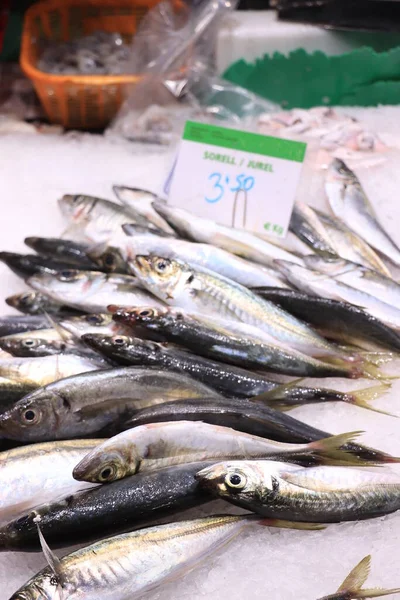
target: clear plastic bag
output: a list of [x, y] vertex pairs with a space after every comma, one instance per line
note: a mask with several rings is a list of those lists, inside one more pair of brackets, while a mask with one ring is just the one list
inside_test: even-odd
[[223, 19], [236, 5], [236, 0], [205, 0], [196, 8], [163, 0], [144, 18], [133, 42], [129, 72], [143, 75], [140, 81], [132, 86], [123, 105], [109, 131], [135, 141], [164, 144], [168, 144], [180, 138], [186, 120], [191, 119], [209, 122], [223, 121], [231, 126], [252, 126], [257, 116], [277, 109], [275, 105], [238, 86], [225, 81], [216, 75], [214, 61], [216, 35]]

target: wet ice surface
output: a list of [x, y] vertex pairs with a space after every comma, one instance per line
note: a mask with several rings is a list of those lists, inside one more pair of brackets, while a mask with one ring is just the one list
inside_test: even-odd
[[[335, 591], [351, 569], [368, 553], [372, 553], [372, 570], [367, 586], [395, 587], [400, 585], [397, 559], [400, 535], [400, 513], [369, 521], [332, 525], [320, 532], [277, 530], [254, 525], [228, 546], [192, 572], [146, 595], [146, 600], [224, 600], [227, 596], [231, 600], [312, 600]], [[147, 186], [156, 191], [161, 185], [170, 158], [163, 153], [154, 158], [146, 149], [144, 154], [127, 145], [119, 146], [95, 137], [86, 136], [82, 141], [17, 135], [0, 138], [0, 188], [3, 208], [1, 249], [24, 251], [23, 238], [28, 235], [56, 235], [65, 227], [57, 209], [56, 199], [65, 193], [89, 193], [112, 199], [111, 185], [115, 183], [136, 186]], [[360, 441], [400, 456], [399, 420], [340, 403], [298, 408], [290, 413], [312, 425], [336, 433], [358, 430], [366, 431]], [[377, 192], [371, 200], [380, 208], [383, 223], [399, 242], [398, 224], [400, 215], [400, 205], [397, 200], [398, 188], [398, 158], [393, 154], [385, 164], [385, 171], [367, 170], [366, 183]], [[6, 599], [32, 575], [46, 564], [42, 554], [0, 554], [1, 599]], [[1, 299], [1, 313], [10, 313], [11, 309], [3, 304], [3, 296], [25, 289], [22, 283], [0, 263]], [[391, 390], [375, 403], [377, 407], [390, 411], [400, 416], [400, 381], [394, 380]], [[323, 380], [325, 386], [344, 390], [367, 387], [371, 382], [335, 380]], [[215, 512], [238, 511], [220, 501], [188, 513], [185, 517]], [[378, 119], [387, 130], [391, 130], [400, 109], [385, 109], [391, 120]], [[385, 368], [392, 374], [400, 373], [400, 360]], [[375, 111], [365, 111], [369, 125], [373, 127]], [[325, 201], [319, 196], [316, 204], [322, 206]], [[58, 555], [66, 554], [68, 550], [59, 550]]]

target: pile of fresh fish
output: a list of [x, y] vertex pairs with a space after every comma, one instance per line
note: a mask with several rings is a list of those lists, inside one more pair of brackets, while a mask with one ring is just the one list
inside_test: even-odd
[[355, 152], [381, 152], [387, 150], [387, 146], [376, 133], [368, 129], [355, 119], [338, 113], [332, 107], [317, 107], [308, 110], [298, 109], [271, 114], [261, 114], [258, 119], [258, 129], [262, 134], [292, 138], [300, 135], [310, 140], [318, 140], [322, 148], [332, 153], [340, 149]]
[[91, 34], [69, 41], [49, 44], [41, 55], [37, 66], [42, 71], [54, 74], [69, 74], [94, 75], [121, 74], [127, 72], [127, 63], [130, 54], [129, 47], [120, 34], [104, 31], [97, 31]]
[[[330, 215], [297, 204], [289, 228], [310, 249], [302, 256], [264, 237], [217, 224], [170, 205], [145, 190], [114, 186], [119, 202], [80, 195], [65, 195], [59, 205], [69, 224], [63, 238], [27, 237], [25, 243], [35, 254], [0, 253], [0, 259], [27, 282], [28, 290], [5, 299], [19, 314], [0, 318], [0, 551], [43, 552], [49, 565], [12, 596], [12, 600], [100, 599], [126, 600], [182, 575], [249, 526], [318, 530], [327, 524], [378, 517], [400, 510], [400, 475], [381, 464], [399, 463], [400, 459], [362, 444], [357, 431], [333, 435], [293, 418], [286, 411], [298, 405], [338, 401], [381, 412], [372, 403], [391, 386], [385, 367], [400, 351], [400, 285], [392, 276], [392, 264], [400, 265], [400, 251], [381, 226], [356, 176], [336, 158], [327, 173], [326, 191], [334, 214]], [[336, 592], [324, 598], [339, 599], [377, 597], [400, 591], [362, 588], [368, 575], [370, 556], [357, 565]], [[217, 497], [251, 514], [227, 514], [155, 525], [157, 520], [209, 502]], [[369, 378], [358, 390], [345, 392], [320, 385], [322, 377]], [[59, 560], [50, 548], [91, 543]], [[319, 378], [314, 385], [300, 385], [303, 377]]]

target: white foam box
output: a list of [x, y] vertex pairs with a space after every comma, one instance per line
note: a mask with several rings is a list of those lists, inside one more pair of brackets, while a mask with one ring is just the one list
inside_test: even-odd
[[[396, 587], [400, 585], [400, 578], [397, 559], [400, 539], [400, 513], [368, 521], [329, 525], [325, 530], [316, 532], [280, 530], [254, 526], [202, 565], [174, 581], [146, 595], [147, 600], [235, 600], [312, 600], [334, 592], [353, 566], [368, 553], [373, 554], [372, 571], [368, 586]], [[23, 237], [30, 235], [58, 236], [65, 226], [57, 208], [57, 198], [66, 193], [85, 193], [112, 198], [111, 186], [115, 183], [160, 189], [170, 157], [166, 154], [150, 154], [148, 150], [127, 145], [118, 146], [98, 136], [85, 136], [81, 139], [20, 135], [0, 136], [0, 155], [1, 249], [24, 252]], [[349, 405], [334, 403], [296, 409], [292, 414], [317, 427], [336, 433], [358, 430], [365, 431], [361, 441], [400, 456], [399, 419], [371, 412]], [[0, 553], [1, 600], [7, 600], [24, 582], [45, 565], [43, 554]], [[400, 208], [395, 165], [389, 165], [389, 172], [375, 173], [373, 181], [380, 182], [375, 188], [382, 220], [400, 244], [399, 228]], [[24, 284], [0, 264], [1, 298], [24, 289]], [[392, 390], [375, 404], [400, 416], [400, 382], [394, 380]], [[344, 390], [361, 388], [372, 384], [366, 381], [324, 380], [323, 385]], [[211, 510], [219, 513], [233, 510], [230, 506], [221, 502], [189, 513], [196, 516]], [[389, 121], [399, 122], [399, 111], [391, 108]], [[400, 372], [399, 361], [392, 363], [390, 370], [395, 374]], [[5, 314], [12, 312], [1, 299], [1, 312]], [[322, 191], [317, 202], [321, 206], [325, 206]], [[67, 553], [66, 549], [57, 551], [60, 556]], [[379, 122], [389, 123], [380, 115]]]

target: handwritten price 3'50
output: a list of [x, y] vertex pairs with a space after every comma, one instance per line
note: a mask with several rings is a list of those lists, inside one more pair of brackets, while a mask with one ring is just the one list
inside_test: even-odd
[[243, 174], [236, 176], [236, 181], [233, 187], [229, 187], [230, 183], [230, 177], [217, 172], [213, 172], [208, 178], [212, 185], [210, 192], [205, 197], [206, 202], [211, 203], [216, 203], [222, 199], [226, 190], [236, 193], [240, 191], [249, 192], [254, 187], [255, 181], [254, 177]]

